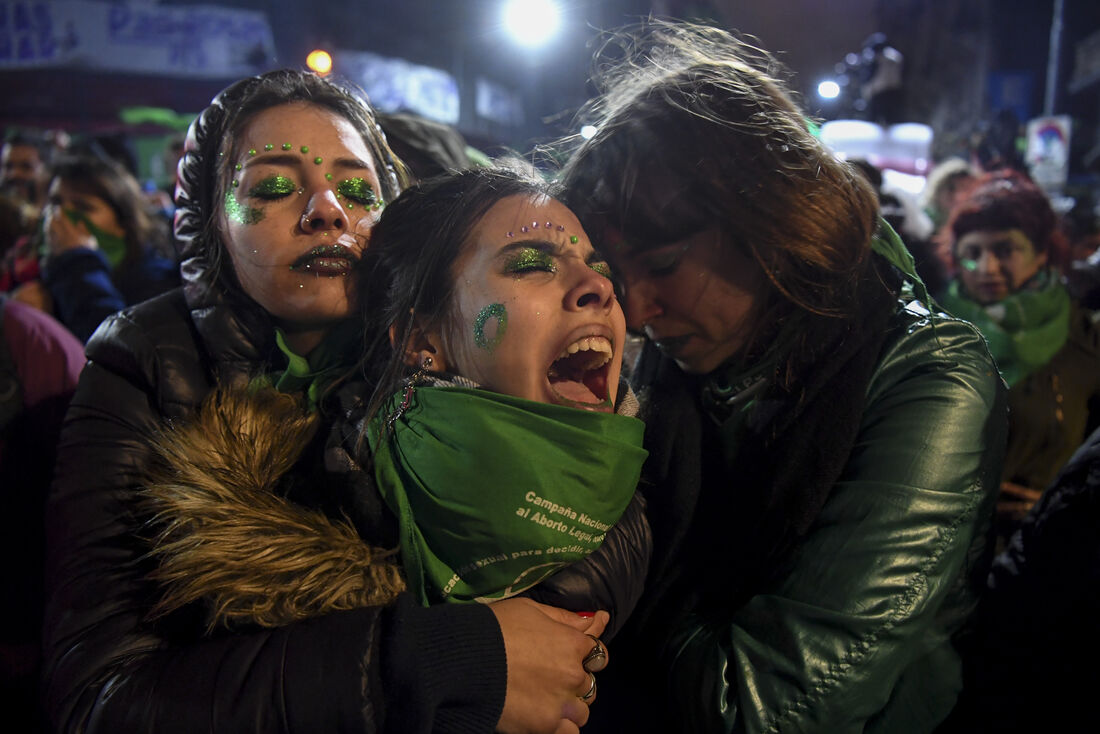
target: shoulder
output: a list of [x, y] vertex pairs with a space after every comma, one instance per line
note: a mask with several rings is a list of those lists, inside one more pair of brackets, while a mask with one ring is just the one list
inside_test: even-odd
[[210, 380], [208, 358], [192, 320], [181, 289], [175, 289], [162, 295], [123, 310], [107, 318], [90, 338], [86, 350], [91, 365], [96, 369], [105, 369], [164, 393], [163, 398], [190, 405], [198, 404], [207, 391]]
[[881, 392], [904, 382], [918, 381], [935, 384], [954, 393], [977, 393], [990, 401], [1005, 388], [984, 338], [975, 325], [940, 312], [931, 312], [918, 302], [901, 302], [888, 327], [889, 333], [885, 341], [874, 376], [869, 387], [869, 400], [878, 397]]
[[73, 385], [84, 363], [84, 346], [63, 325], [50, 315], [28, 305], [5, 298], [2, 309], [4, 338], [21, 373], [37, 371], [37, 367], [47, 367], [54, 372], [60, 370]]

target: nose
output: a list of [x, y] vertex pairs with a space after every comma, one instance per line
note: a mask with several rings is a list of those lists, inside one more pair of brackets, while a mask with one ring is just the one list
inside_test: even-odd
[[566, 293], [564, 305], [566, 310], [582, 310], [588, 308], [593, 308], [605, 311], [610, 308], [615, 299], [614, 289], [610, 280], [586, 265], [578, 263], [576, 266], [580, 272], [577, 283]]
[[640, 330], [654, 318], [663, 312], [651, 282], [645, 279], [636, 279], [625, 277], [623, 281], [623, 305], [627, 326], [633, 330]]
[[998, 272], [1001, 264], [999, 259], [989, 249], [983, 249], [977, 261], [977, 272], [984, 274], [989, 274]]
[[311, 192], [306, 202], [300, 221], [300, 225], [304, 232], [311, 233], [334, 230], [346, 230], [348, 222], [347, 218], [335, 194], [331, 188], [323, 187]]

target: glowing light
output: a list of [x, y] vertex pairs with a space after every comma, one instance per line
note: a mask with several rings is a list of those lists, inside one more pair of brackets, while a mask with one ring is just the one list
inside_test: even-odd
[[516, 43], [530, 47], [541, 46], [551, 39], [558, 31], [561, 21], [559, 4], [553, 0], [509, 0], [504, 7], [504, 27]]
[[818, 86], [818, 92], [819, 96], [825, 99], [835, 99], [840, 93], [840, 86], [834, 81], [822, 81]]
[[332, 68], [332, 59], [329, 53], [321, 49], [317, 49], [310, 52], [307, 57], [306, 62], [308, 68], [323, 76], [331, 72]]
[[588, 125], [583, 125], [580, 130], [580, 134], [583, 139], [587, 140], [591, 138], [596, 134], [597, 130], [596, 126]]

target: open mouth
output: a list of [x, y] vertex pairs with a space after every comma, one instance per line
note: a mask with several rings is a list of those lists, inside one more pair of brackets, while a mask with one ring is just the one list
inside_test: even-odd
[[561, 404], [592, 410], [612, 410], [608, 382], [611, 362], [614, 353], [611, 341], [604, 336], [588, 336], [579, 339], [568, 345], [551, 365], [547, 374], [551, 390]]
[[314, 248], [297, 259], [291, 266], [291, 270], [302, 273], [313, 274], [319, 277], [333, 277], [346, 276], [351, 270], [358, 258], [351, 249], [337, 245], [329, 245]]

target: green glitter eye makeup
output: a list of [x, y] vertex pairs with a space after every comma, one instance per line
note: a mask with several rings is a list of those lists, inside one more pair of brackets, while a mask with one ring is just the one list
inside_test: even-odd
[[504, 267], [506, 272], [516, 274], [537, 271], [554, 273], [557, 269], [552, 255], [538, 248], [528, 247], [512, 254], [506, 262]]
[[298, 188], [294, 181], [282, 175], [274, 175], [263, 179], [254, 186], [248, 191], [248, 195], [257, 197], [270, 199], [279, 198], [294, 193]]
[[[376, 207], [380, 203], [370, 183], [365, 179], [361, 177], [357, 177], [340, 181], [335, 188], [338, 195], [352, 201], [368, 207]], [[347, 206], [351, 209], [351, 203]]]
[[251, 225], [260, 222], [264, 217], [264, 210], [261, 208], [255, 208], [242, 205], [235, 197], [232, 192], [227, 192], [224, 201], [225, 212], [227, 217], [230, 221], [245, 225]]
[[610, 279], [612, 275], [611, 267], [605, 262], [599, 261], [601, 262], [594, 262], [589, 264], [589, 267], [594, 271], [604, 277]]

